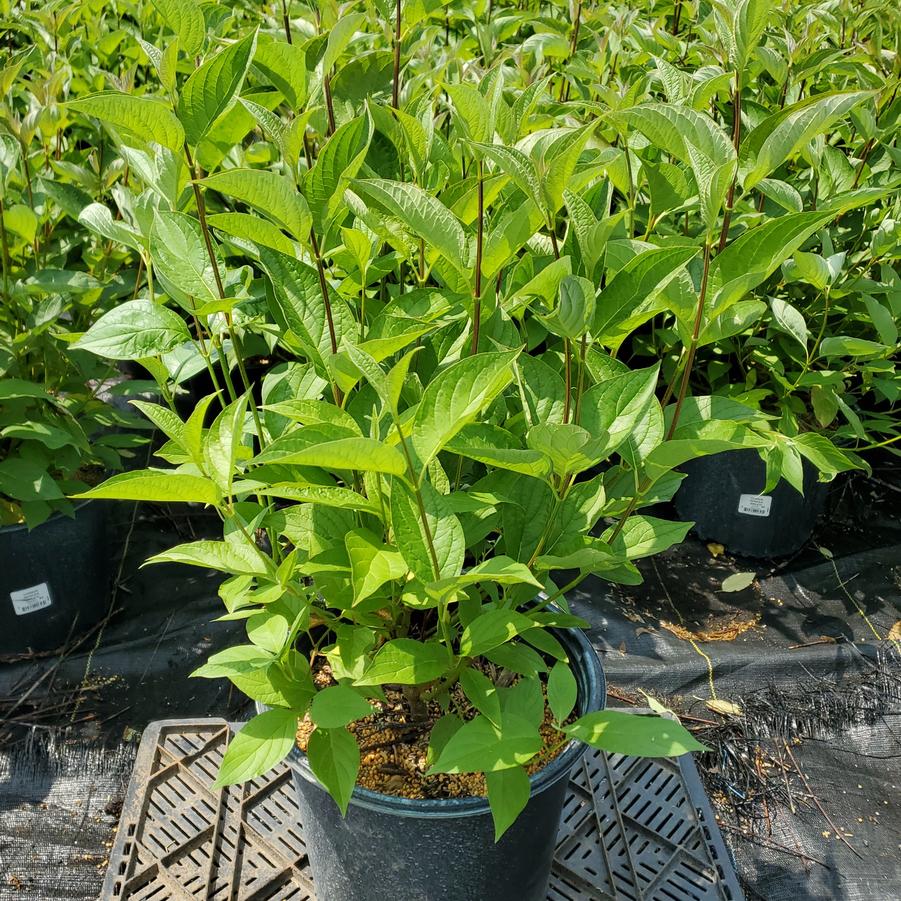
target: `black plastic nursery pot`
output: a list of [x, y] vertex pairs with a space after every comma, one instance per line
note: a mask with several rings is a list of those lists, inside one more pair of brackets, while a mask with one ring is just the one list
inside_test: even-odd
[[752, 557], [775, 557], [789, 555], [801, 548], [810, 537], [817, 519], [824, 507], [828, 491], [827, 485], [818, 481], [818, 471], [807, 460], [803, 461], [803, 496], [783, 479], [766, 495], [760, 493], [766, 482], [765, 464], [754, 449], [741, 449], [698, 458], [682, 466], [686, 475], [673, 501], [681, 519], [695, 521], [694, 531], [702, 540], [719, 542], [731, 552]]
[[111, 560], [107, 536], [107, 504], [87, 501], [77, 505], [74, 519], [58, 513], [30, 531], [24, 524], [0, 528], [0, 656], [53, 650], [63, 645], [69, 637], [84, 632], [102, 619], [108, 609]]
[[[522, 813], [497, 844], [487, 798], [479, 797], [431, 800], [405, 799], [355, 787], [346, 818], [314, 777], [305, 756], [297, 747], [289, 757], [318, 901], [544, 901], [570, 772], [585, 752], [586, 745], [574, 741], [546, 767], [531, 778], [531, 798]], [[568, 652], [578, 681], [580, 714], [604, 708], [606, 694], [604, 674], [596, 652], [581, 630], [553, 630]]]

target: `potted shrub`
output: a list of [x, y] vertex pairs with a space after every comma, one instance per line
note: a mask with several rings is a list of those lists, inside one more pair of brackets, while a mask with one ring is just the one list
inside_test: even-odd
[[[897, 347], [897, 329], [887, 301], [894, 275], [883, 271], [882, 276], [867, 280], [843, 270], [844, 252], [825, 257], [799, 251], [783, 267], [785, 285], [770, 298], [761, 319], [740, 338], [734, 351], [744, 362], [744, 380], [730, 386], [722, 382], [729, 375], [712, 360], [698, 371], [717, 375], [709, 390], [723, 391], [778, 418], [779, 430], [795, 437], [776, 460], [743, 450], [692, 462], [675, 501], [679, 514], [694, 521], [701, 537], [720, 541], [735, 551], [760, 557], [792, 553], [808, 540], [826, 501], [827, 479], [844, 470], [867, 467], [866, 452], [891, 445], [897, 440], [898, 377], [891, 359]], [[831, 443], [828, 458], [812, 461], [802, 454], [811, 434], [821, 446]], [[723, 348], [713, 348], [714, 354], [722, 360]], [[866, 256], [857, 265], [870, 265]]]
[[[724, 317], [825, 221], [821, 213], [758, 225], [756, 240], [713, 252], [739, 155], [712, 116], [658, 103], [641, 103], [583, 123], [555, 115], [547, 81], [524, 84], [502, 66], [442, 85], [440, 101], [426, 76], [401, 79], [402, 36], [394, 29], [391, 101], [338, 93], [340, 63], [367, 47], [379, 26], [360, 15], [318, 18], [304, 47], [263, 34], [230, 34], [182, 84], [158, 61], [166, 98], [113, 91], [88, 95], [68, 105], [159, 163], [139, 176], [151, 189], [140, 232], [154, 286], [94, 321], [75, 347], [119, 359], [136, 358], [165, 381], [164, 357], [178, 347], [225, 345], [241, 380], [217, 393], [223, 409], [207, 424], [213, 394], [185, 419], [164, 405], [141, 408], [169, 438], [159, 455], [171, 466], [120, 474], [79, 496], [203, 503], [223, 520], [223, 540], [186, 543], [155, 557], [220, 571], [226, 619], [244, 623], [248, 640], [212, 657], [195, 675], [230, 679], [261, 711], [237, 733], [222, 764], [220, 786], [250, 780], [287, 756], [295, 770], [318, 896], [324, 901], [422, 896], [544, 898], [567, 771], [584, 743], [626, 754], [676, 755], [699, 747], [678, 723], [604, 710], [599, 665], [566, 605], [566, 592], [592, 573], [616, 583], [641, 580], [635, 561], [681, 542], [689, 526], [646, 515], [644, 507], [672, 497], [681, 479], [676, 467], [704, 453], [784, 442], [766, 417], [744, 404], [687, 390], [706, 315]], [[704, 226], [697, 238], [636, 241], [636, 186], [612, 187], [647, 143], [691, 167], [696, 190], [688, 200]], [[659, 385], [659, 360], [632, 367], [616, 357], [626, 338], [665, 310], [674, 316], [686, 349], [671, 392]], [[260, 391], [247, 377], [245, 338], [264, 334], [287, 361], [266, 375]], [[298, 52], [317, 64], [314, 105], [297, 78]], [[247, 112], [268, 138], [268, 157], [244, 145]], [[204, 41], [164, 15], [164, 23], [203, 50]], [[228, 90], [213, 97], [204, 87], [214, 78]], [[743, 49], [760, 36], [741, 34]], [[728, 28], [749, 28], [741, 15]]]
[[[720, 183], [723, 216], [695, 224], [691, 218], [693, 186], [708, 163], [667, 127], [678, 122], [683, 135], [698, 127], [689, 73], [658, 62], [658, 79], [671, 106], [639, 107], [612, 117], [651, 142], [640, 154], [639, 186], [648, 200], [645, 229], [673, 239], [696, 228], [706, 231], [710, 304], [698, 308], [695, 323], [661, 317], [650, 335], [635, 336], [635, 348], [667, 359], [668, 397], [689, 380], [698, 393], [738, 402], [759, 422], [771, 418], [771, 438], [755, 450], [732, 450], [691, 461], [681, 469], [687, 475], [674, 499], [679, 516], [694, 521], [696, 533], [742, 554], [768, 556], [792, 553], [806, 542], [827, 497], [825, 484], [843, 471], [866, 467], [857, 453], [896, 439], [897, 382], [890, 358], [897, 346], [897, 330], [887, 296], [895, 276], [890, 270], [863, 277], [888, 250], [892, 240], [882, 240], [877, 255], [860, 246], [891, 209], [896, 182], [878, 168], [868, 183], [850, 165], [860, 146], [876, 147], [877, 129], [857, 131], [866, 111], [874, 123], [893, 104], [891, 90], [823, 90], [791, 104], [774, 92], [769, 110], [757, 103], [751, 128], [743, 135], [741, 111], [744, 69], [753, 47], [723, 44], [723, 67], [731, 76], [732, 145], [739, 162], [735, 172]], [[663, 309], [687, 305], [678, 279], [665, 289]], [[726, 135], [703, 126], [709, 153], [725, 153]], [[817, 178], [817, 168], [828, 163], [831, 173], [850, 171], [850, 176]], [[659, 155], [660, 140], [665, 140], [680, 168]], [[816, 240], [824, 255], [803, 250]], [[735, 301], [725, 310], [720, 300], [731, 295]], [[862, 412], [868, 402], [875, 407], [871, 418]]]
[[71, 501], [66, 497], [101, 481], [107, 472], [120, 469], [122, 457], [144, 440], [121, 429], [144, 423], [100, 400], [113, 367], [89, 354], [69, 354], [67, 342], [107, 300], [115, 301], [115, 290], [104, 296], [103, 284], [75, 260], [70, 269], [70, 242], [64, 212], [53, 200], [72, 187], [46, 179], [32, 187], [17, 176], [29, 168], [30, 145], [0, 134], [0, 254], [2, 258], [0, 321], [0, 647], [0, 655], [56, 649], [74, 632], [84, 631], [104, 615], [109, 604], [110, 550], [106, 537], [107, 512], [104, 505]]

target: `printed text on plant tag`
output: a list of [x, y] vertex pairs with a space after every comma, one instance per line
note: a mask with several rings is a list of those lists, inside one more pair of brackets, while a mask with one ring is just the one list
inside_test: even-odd
[[49, 588], [45, 582], [25, 589], [10, 592], [10, 596], [16, 615], [22, 616], [45, 608], [52, 605], [52, 600]]
[[773, 497], [762, 495], [742, 494], [739, 499], [738, 512], [747, 515], [762, 517], [769, 517]]

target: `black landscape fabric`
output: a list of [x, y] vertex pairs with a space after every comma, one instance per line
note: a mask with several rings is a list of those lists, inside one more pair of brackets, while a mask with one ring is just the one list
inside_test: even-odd
[[[748, 898], [892, 901], [901, 896], [901, 653], [901, 523], [895, 512], [901, 500], [899, 468], [887, 462], [871, 481], [855, 476], [836, 487], [813, 541], [790, 560], [770, 561], [738, 559], [696, 540], [643, 564], [644, 585], [624, 588], [590, 580], [569, 595], [573, 610], [591, 623], [591, 639], [601, 654], [610, 685], [609, 704], [648, 706], [644, 692], [671, 706], [711, 749], [697, 760]], [[208, 654], [240, 638], [241, 623], [212, 623], [221, 611], [214, 576], [173, 564], [138, 569], [148, 555], [216, 529], [216, 523], [159, 508], [116, 507], [113, 554], [125, 554], [110, 620], [65, 655], [0, 663], [0, 898], [48, 901], [96, 899], [142, 728], [156, 719], [220, 716], [233, 720], [247, 717], [248, 705], [223, 682], [186, 677]], [[756, 581], [736, 593], [721, 590], [726, 576], [753, 571]]]

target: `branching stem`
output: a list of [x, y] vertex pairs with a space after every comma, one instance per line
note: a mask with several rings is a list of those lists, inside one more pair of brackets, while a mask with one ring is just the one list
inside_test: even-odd
[[478, 163], [478, 185], [477, 189], [478, 203], [476, 255], [473, 289], [473, 318], [471, 354], [478, 353], [480, 330], [482, 282], [482, 264], [484, 233], [484, 195], [483, 164], [481, 159]]

